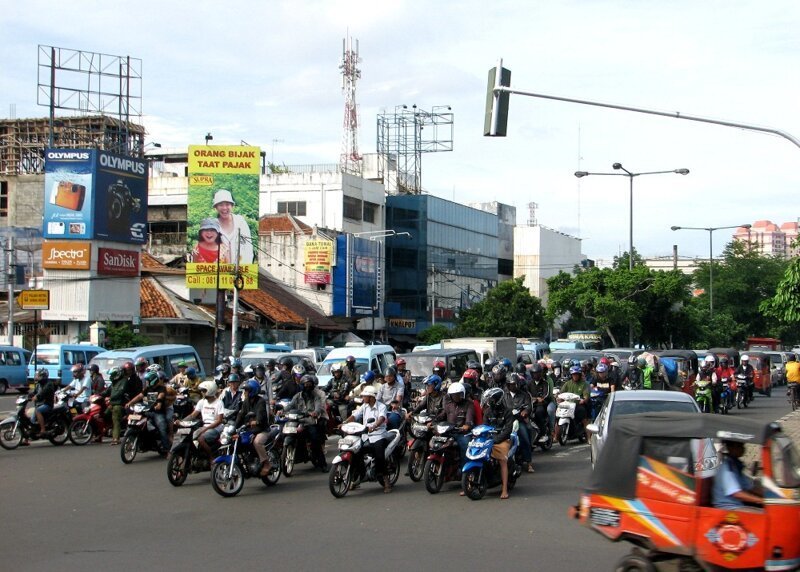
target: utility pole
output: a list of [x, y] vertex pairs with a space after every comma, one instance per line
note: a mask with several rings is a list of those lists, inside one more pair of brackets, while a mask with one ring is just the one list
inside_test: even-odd
[[432, 265], [432, 274], [431, 272], [432, 280], [432, 311], [431, 315], [432, 317], [431, 322], [434, 326], [436, 322], [435, 309], [436, 302], [435, 281], [435, 265]]
[[234, 269], [233, 284], [233, 303], [232, 320], [231, 343], [231, 356], [238, 357], [238, 305], [239, 297], [238, 293], [239, 289], [239, 261], [241, 242], [241, 229], [239, 229], [237, 237], [237, 242], [236, 257]]
[[14, 298], [15, 266], [14, 242], [13, 237], [9, 236], [7, 243], [8, 247], [7, 251], [8, 255], [7, 259], [8, 301], [8, 345], [14, 345]]

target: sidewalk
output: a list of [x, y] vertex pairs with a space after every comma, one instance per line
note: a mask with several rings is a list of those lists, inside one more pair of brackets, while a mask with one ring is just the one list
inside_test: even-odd
[[[800, 451], [800, 409], [786, 415], [778, 420], [784, 433], [791, 438], [796, 448]], [[760, 460], [760, 451], [759, 447], [748, 445], [747, 450], [742, 460], [748, 467], [754, 460]]]

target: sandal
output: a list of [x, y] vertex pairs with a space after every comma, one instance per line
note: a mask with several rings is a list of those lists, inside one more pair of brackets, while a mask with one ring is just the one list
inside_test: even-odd
[[264, 461], [266, 462], [262, 463], [262, 467], [260, 471], [259, 476], [264, 477], [268, 476], [271, 471], [272, 467], [272, 466], [268, 461]]
[[506, 494], [501, 494], [500, 499], [501, 500], [508, 500], [509, 498], [509, 497], [508, 493], [504, 493]]

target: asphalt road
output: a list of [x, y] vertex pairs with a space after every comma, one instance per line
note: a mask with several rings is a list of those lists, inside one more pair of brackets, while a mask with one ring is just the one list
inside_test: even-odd
[[[259, 480], [249, 480], [240, 496], [223, 500], [211, 488], [207, 474], [191, 475], [184, 486], [175, 489], [166, 481], [166, 462], [151, 454], [141, 455], [131, 466], [121, 464], [118, 447], [99, 445], [54, 447], [45, 442], [12, 451], [0, 450], [0, 475], [3, 485], [0, 525], [2, 570], [117, 570], [129, 567], [178, 570], [261, 566], [291, 570], [320, 570], [329, 567], [368, 570], [409, 566], [424, 570], [474, 570], [498, 568], [571, 571], [612, 569], [614, 563], [630, 549], [626, 544], [613, 545], [567, 518], [567, 508], [576, 501], [590, 474], [587, 446], [556, 447], [535, 457], [536, 474], [522, 476], [508, 501], [499, 501], [499, 489], [491, 489], [485, 499], [475, 502], [459, 496], [456, 483], [447, 484], [441, 493], [433, 496], [401, 474], [396, 490], [385, 496], [376, 483], [368, 483], [338, 501], [328, 491], [327, 476], [298, 466], [295, 476], [268, 490]], [[734, 414], [768, 421], [781, 417], [789, 410], [781, 389], [770, 398], [759, 397], [752, 408]], [[13, 397], [0, 397], [0, 411], [13, 409]], [[329, 459], [336, 443], [329, 441]]]

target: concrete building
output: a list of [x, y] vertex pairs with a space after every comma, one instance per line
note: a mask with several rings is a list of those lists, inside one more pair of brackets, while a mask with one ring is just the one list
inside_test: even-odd
[[756, 220], [749, 229], [739, 227], [733, 235], [733, 239], [748, 242], [761, 253], [765, 255], [778, 256], [784, 258], [788, 258], [800, 255], [800, 247], [792, 245], [798, 236], [798, 222], [785, 222], [779, 226], [768, 220]]
[[494, 201], [486, 203], [469, 203], [468, 206], [497, 215], [498, 229], [498, 272], [500, 281], [511, 279], [513, 277], [514, 257], [514, 229], [516, 226], [516, 207]]
[[536, 224], [529, 226], [517, 226], [514, 230], [514, 277], [525, 276], [524, 283], [529, 289], [533, 295], [541, 299], [543, 305], [547, 305], [547, 287], [546, 280], [562, 271], [571, 273], [575, 266], [581, 264], [585, 257], [581, 253], [581, 239], [560, 232], [541, 225]]

